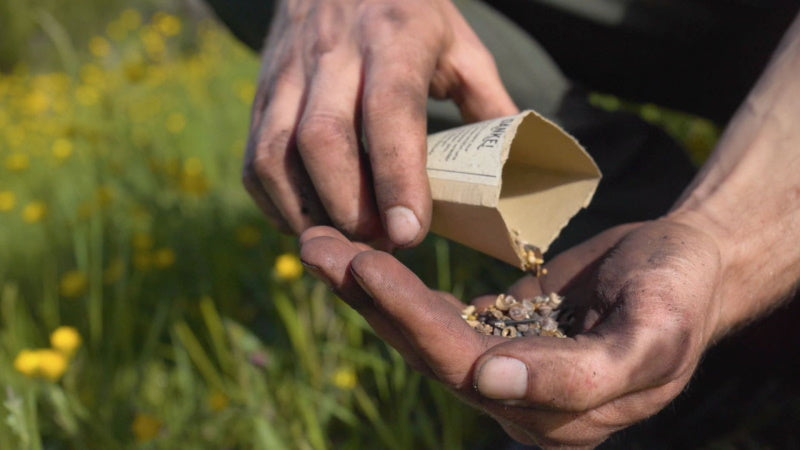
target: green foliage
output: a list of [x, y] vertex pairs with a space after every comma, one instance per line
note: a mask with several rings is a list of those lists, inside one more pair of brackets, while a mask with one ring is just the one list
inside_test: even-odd
[[[176, 16], [160, 12], [148, 17], [132, 9], [110, 18], [108, 32], [88, 38], [86, 51], [75, 51], [75, 76], [64, 71], [36, 73], [22, 67], [0, 78], [0, 383], [4, 385], [0, 448], [301, 448], [476, 448], [499, 429], [485, 417], [463, 407], [450, 394], [411, 371], [396, 353], [385, 346], [354, 311], [330, 294], [324, 285], [292, 272], [297, 242], [270, 230], [240, 185], [240, 167], [258, 61], [210, 22], [188, 25]], [[449, 244], [434, 238], [407, 256], [437, 278], [440, 286], [465, 292], [466, 271], [449, 273]], [[48, 334], [62, 325], [76, 329], [84, 342], [73, 355], [47, 351], [50, 373], [28, 367], [23, 357], [49, 347]], [[274, 263], [283, 254], [284, 266]]]

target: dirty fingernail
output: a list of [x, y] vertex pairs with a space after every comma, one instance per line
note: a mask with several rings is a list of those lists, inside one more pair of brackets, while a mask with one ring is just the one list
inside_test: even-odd
[[388, 209], [385, 213], [386, 219], [387, 233], [392, 242], [400, 246], [409, 244], [415, 240], [420, 231], [421, 226], [419, 221], [413, 212], [408, 208], [401, 206], [396, 206]]
[[491, 399], [504, 400], [521, 399], [525, 396], [527, 389], [528, 374], [526, 365], [523, 362], [513, 358], [505, 357], [493, 357], [481, 366], [476, 384], [477, 390], [484, 396]]

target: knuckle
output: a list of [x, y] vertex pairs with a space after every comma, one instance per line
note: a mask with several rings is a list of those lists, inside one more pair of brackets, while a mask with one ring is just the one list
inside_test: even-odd
[[362, 27], [368, 34], [377, 28], [389, 27], [393, 30], [398, 30], [406, 27], [413, 16], [408, 8], [395, 2], [372, 2], [364, 5], [360, 14]]
[[303, 119], [298, 126], [297, 135], [297, 140], [298, 148], [304, 158], [310, 157], [332, 147], [337, 147], [352, 150], [356, 149], [355, 131], [352, 125], [342, 117], [336, 115], [316, 113]]
[[257, 181], [267, 185], [274, 185], [279, 179], [282, 172], [283, 161], [291, 143], [291, 134], [289, 130], [283, 130], [273, 135], [267, 135], [258, 141], [254, 154], [245, 165], [245, 179], [251, 182]]

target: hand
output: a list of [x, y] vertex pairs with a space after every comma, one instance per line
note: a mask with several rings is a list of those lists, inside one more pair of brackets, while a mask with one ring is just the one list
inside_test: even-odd
[[[397, 349], [414, 368], [441, 381], [467, 402], [490, 413], [516, 441], [551, 447], [591, 447], [599, 444], [612, 433], [656, 413], [681, 392], [717, 330], [720, 302], [716, 289], [721, 280], [719, 253], [714, 241], [695, 227], [663, 220], [614, 228], [556, 257], [547, 265], [549, 274], [539, 279], [524, 277], [508, 291], [518, 299], [551, 292], [561, 293], [576, 319], [568, 338], [532, 337], [512, 339], [478, 334], [459, 317], [463, 305], [449, 294], [428, 290], [418, 278], [390, 255], [347, 240], [339, 233], [327, 227], [312, 228], [301, 236], [301, 259], [364, 317], [382, 338]], [[495, 300], [493, 296], [476, 299], [478, 305]]]
[[454, 99], [466, 120], [475, 121], [518, 112], [500, 80], [492, 58], [450, 0], [285, 0], [278, 8], [263, 55], [263, 64], [254, 105], [243, 174], [244, 185], [264, 212], [284, 231], [298, 233], [315, 224], [332, 224], [349, 236], [364, 240], [388, 238], [394, 246], [407, 247], [421, 242], [430, 224], [431, 201], [426, 169], [426, 96]]

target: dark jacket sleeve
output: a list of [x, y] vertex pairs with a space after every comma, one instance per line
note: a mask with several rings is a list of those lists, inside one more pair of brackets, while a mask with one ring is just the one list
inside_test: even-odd
[[275, 1], [269, 0], [205, 0], [217, 16], [230, 30], [237, 38], [253, 50], [258, 50], [262, 48], [275, 6]]

